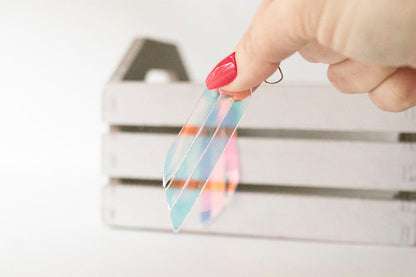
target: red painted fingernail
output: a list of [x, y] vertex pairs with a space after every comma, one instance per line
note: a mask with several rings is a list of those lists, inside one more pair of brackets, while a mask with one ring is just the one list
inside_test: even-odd
[[219, 63], [216, 66], [210, 73], [206, 79], [206, 85], [208, 89], [214, 89], [222, 87], [232, 82], [235, 78], [237, 74], [237, 67], [235, 57], [235, 52], [234, 52], [225, 58]]

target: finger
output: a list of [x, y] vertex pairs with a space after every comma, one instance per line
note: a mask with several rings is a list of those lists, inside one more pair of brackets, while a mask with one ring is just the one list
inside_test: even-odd
[[344, 56], [327, 47], [325, 47], [321, 45], [315, 40], [313, 40], [306, 45], [301, 49], [299, 50], [299, 54], [306, 60], [313, 63], [318, 63], [333, 64], [338, 63], [346, 59]]
[[386, 67], [369, 65], [353, 60], [348, 59], [346, 60], [329, 66], [327, 72], [328, 79], [334, 86], [338, 90], [344, 93], [365, 93], [374, 89], [389, 76], [395, 72], [396, 68], [392, 67]]
[[314, 0], [266, 0], [257, 11], [250, 26], [236, 48], [235, 60], [238, 66], [238, 70], [233, 71], [226, 83], [216, 82], [230, 91], [238, 91], [245, 90], [259, 84], [266, 79], [277, 69], [279, 62], [305, 46], [310, 41], [316, 39], [320, 44], [346, 56], [366, 63], [383, 66], [387, 65], [396, 67], [412, 65], [416, 64], [416, 52], [414, 51], [416, 44], [414, 28], [416, 21], [415, 13], [416, 7], [412, 0], [400, 1], [385, 0], [376, 3], [370, 0], [344, 0], [336, 1]]
[[382, 110], [386, 111], [397, 112], [403, 111], [407, 109], [416, 105], [416, 70], [408, 67], [400, 68], [369, 93], [369, 97], [376, 106]]
[[356, 60], [370, 64], [400, 67], [412, 65], [416, 62], [416, 34], [415, 30], [416, 22], [416, 6], [414, 0], [404, 0], [400, 1], [390, 0], [382, 0], [378, 1], [368, 0], [339, 0], [335, 1], [326, 1], [325, 7], [322, 11], [320, 20], [319, 27], [316, 33], [316, 38], [319, 43], [347, 56]]
[[237, 76], [232, 82], [223, 88], [228, 91], [242, 91], [257, 86], [274, 73], [277, 69], [281, 60], [291, 55], [300, 49], [313, 37], [311, 29], [316, 28], [318, 21], [321, 0], [314, 1], [298, 0], [283, 0], [279, 1], [267, 1], [267, 7], [265, 8], [263, 3], [257, 11], [248, 29], [238, 44], [235, 49], [236, 53], [235, 55], [237, 66]]

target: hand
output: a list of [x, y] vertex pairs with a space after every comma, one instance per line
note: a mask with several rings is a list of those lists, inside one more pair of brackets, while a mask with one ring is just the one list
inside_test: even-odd
[[206, 81], [208, 89], [222, 87], [236, 95], [250, 88], [255, 88], [275, 72], [281, 61], [298, 51], [308, 61], [329, 64], [327, 75], [331, 83], [340, 91], [346, 93], [367, 93], [375, 105], [385, 111], [402, 111], [416, 105], [416, 1], [411, 0], [264, 0], [259, 7], [248, 29], [235, 49], [235, 57], [231, 54], [211, 72]]

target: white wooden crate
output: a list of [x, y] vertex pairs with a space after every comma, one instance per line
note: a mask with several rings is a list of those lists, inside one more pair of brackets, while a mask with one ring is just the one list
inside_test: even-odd
[[[374, 107], [366, 95], [343, 95], [331, 87], [293, 84], [282, 84], [277, 86], [261, 86], [253, 96], [249, 107], [240, 124], [238, 144], [240, 153], [241, 183], [255, 191], [237, 192], [235, 202], [214, 225], [206, 229], [191, 224], [184, 230], [210, 233], [358, 242], [415, 245], [416, 225], [415, 195], [416, 191], [416, 108], [400, 113], [383, 112]], [[156, 193], [164, 193], [157, 181], [161, 180], [165, 155], [176, 134], [189, 115], [202, 92], [203, 85], [189, 83], [179, 57], [174, 47], [149, 41], [136, 40], [103, 91], [103, 119], [111, 127], [109, 132], [103, 136], [103, 172], [112, 180], [104, 190], [103, 196], [104, 218], [107, 224], [118, 227], [131, 227], [170, 230], [170, 224], [165, 219], [169, 212], [161, 208], [166, 206], [163, 197], [154, 197]], [[145, 74], [152, 67], [166, 70], [183, 82], [152, 84], [144, 82]], [[146, 205], [160, 207], [143, 212], [142, 198], [147, 199]], [[250, 214], [256, 220], [246, 221], [240, 218]], [[315, 232], [309, 232], [310, 226], [318, 226]], [[290, 188], [282, 195], [282, 188]], [[122, 183], [126, 180], [130, 182], [128, 186]], [[231, 228], [236, 223], [240, 228]], [[154, 55], [156, 50], [163, 54]], [[325, 213], [326, 208], [333, 211]]]

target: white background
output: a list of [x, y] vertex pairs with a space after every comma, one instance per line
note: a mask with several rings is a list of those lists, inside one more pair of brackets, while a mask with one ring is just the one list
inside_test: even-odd
[[[229, 54], [247, 27], [259, 1], [238, 0], [188, 1], [97, 0], [11, 1], [0, 0], [0, 189], [0, 276], [162, 276], [275, 276], [279, 274], [291, 276], [416, 276], [416, 251], [409, 248], [323, 244], [310, 242], [298, 242], [165, 234], [111, 230], [102, 225], [100, 219], [100, 187], [106, 180], [100, 173], [100, 136], [106, 129], [100, 121], [100, 90], [113, 71], [133, 38], [144, 36], [178, 43], [193, 80], [202, 82], [208, 72], [220, 59]], [[325, 66], [308, 64], [296, 56], [283, 63], [286, 81], [326, 82]]]

